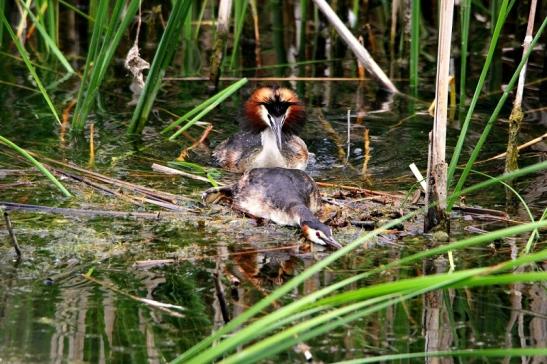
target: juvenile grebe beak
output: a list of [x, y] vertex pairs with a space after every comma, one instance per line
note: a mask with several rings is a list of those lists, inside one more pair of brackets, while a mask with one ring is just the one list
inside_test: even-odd
[[275, 135], [277, 145], [279, 150], [282, 150], [282, 130], [285, 120], [286, 115], [279, 116], [275, 116], [269, 115], [270, 119], [270, 125]]

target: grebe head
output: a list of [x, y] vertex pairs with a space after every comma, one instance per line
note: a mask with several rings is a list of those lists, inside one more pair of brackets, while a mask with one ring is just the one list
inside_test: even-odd
[[324, 224], [320, 222], [316, 221], [306, 221], [301, 223], [301, 228], [304, 235], [307, 239], [317, 244], [322, 245], [327, 245], [336, 249], [342, 248], [342, 245], [337, 242], [333, 237], [331, 228]]
[[282, 136], [283, 132], [288, 133], [296, 132], [305, 122], [305, 113], [304, 108], [298, 97], [292, 90], [275, 86], [261, 87], [253, 92], [245, 105], [245, 112], [250, 128], [261, 131], [269, 127], [273, 132], [275, 136], [277, 145], [280, 150], [282, 145]]

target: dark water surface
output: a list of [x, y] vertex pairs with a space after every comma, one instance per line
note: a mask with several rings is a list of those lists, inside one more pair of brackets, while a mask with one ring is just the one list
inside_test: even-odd
[[[183, 138], [169, 143], [158, 133], [171, 119], [165, 109], [180, 115], [207, 97], [205, 82], [169, 83], [159, 98], [158, 107], [140, 142], [130, 142], [123, 136], [131, 115], [125, 88], [114, 84], [101, 100], [106, 111], [91, 116], [95, 124], [95, 171], [122, 180], [189, 197], [187, 206], [198, 209], [198, 213], [184, 212], [177, 217], [158, 221], [96, 217], [64, 217], [60, 215], [14, 212], [10, 215], [25, 258], [17, 263], [4, 228], [0, 233], [0, 362], [111, 363], [167, 362], [223, 324], [221, 305], [216, 294], [214, 272], [220, 272], [229, 316], [234, 317], [280, 284], [322, 257], [326, 252], [304, 253], [294, 247], [301, 241], [296, 229], [254, 223], [222, 206], [199, 207], [199, 194], [209, 186], [205, 183], [152, 172], [151, 163], [167, 164], [192, 142]], [[464, 290], [459, 289], [407, 301], [308, 342], [315, 359], [330, 362], [368, 355], [425, 351], [426, 340], [430, 348], [535, 347], [547, 343], [547, 299], [544, 285], [538, 283]], [[434, 94], [429, 91], [419, 95], [425, 102], [381, 92], [369, 81], [363, 83], [338, 81], [292, 84], [305, 99], [310, 118], [302, 136], [317, 159], [308, 171], [316, 180], [363, 186], [377, 190], [409, 190], [415, 182], [407, 166], [414, 161], [422, 170], [426, 167], [427, 136], [433, 122], [426, 109]], [[2, 86], [0, 101], [1, 134], [25, 148], [51, 158], [89, 167], [89, 128], [85, 140], [61, 139], [58, 129], [38, 95]], [[48, 206], [133, 211], [159, 211], [150, 205], [138, 207], [67, 179], [62, 180], [77, 197], [68, 201], [40, 176], [3, 147], [0, 151], [0, 200]], [[398, 240], [380, 241], [337, 262], [334, 266], [311, 279], [281, 302], [286, 303], [330, 283], [424, 249], [431, 236], [409, 235]], [[524, 246], [527, 236], [455, 253], [457, 270], [508, 260]], [[239, 107], [255, 84], [251, 83], [205, 118], [215, 126], [210, 138], [211, 147], [237, 129]], [[530, 176], [517, 184], [518, 189], [535, 214], [547, 205], [546, 174]], [[499, 95], [481, 98], [464, 153], [470, 152]], [[505, 210], [504, 189], [496, 186], [485, 193], [467, 196], [467, 203]], [[480, 160], [505, 151], [506, 125], [502, 119], [494, 129]], [[542, 134], [545, 129], [545, 111], [527, 113], [522, 138], [523, 142]], [[395, 280], [424, 274], [422, 264], [379, 275], [359, 285]], [[184, 307], [181, 319], [147, 306], [120, 292]], [[455, 237], [468, 236], [464, 224], [492, 230], [505, 224], [458, 219], [453, 222]], [[347, 166], [338, 148], [346, 149], [346, 110], [352, 112], [350, 153]], [[338, 228], [334, 234], [345, 244], [365, 232], [355, 228]], [[178, 262], [150, 268], [135, 266], [137, 261], [167, 258]], [[455, 145], [460, 123], [457, 112], [448, 132], [448, 145]], [[502, 173], [503, 161], [484, 163], [481, 169], [495, 175]], [[290, 350], [280, 356], [278, 362], [303, 362], [302, 355]], [[190, 154], [189, 160], [207, 164], [207, 151], [197, 150]], [[527, 216], [522, 206], [509, 211], [513, 219], [526, 222]], [[525, 164], [533, 163], [546, 156], [532, 151], [521, 160]], [[529, 110], [545, 106], [534, 93], [527, 100]], [[339, 140], [320, 121], [317, 109], [321, 110]], [[446, 271], [446, 261], [431, 262], [433, 270]], [[99, 283], [82, 278], [90, 268]], [[368, 157], [364, 141], [366, 128], [371, 141]], [[196, 126], [188, 132], [196, 139], [203, 130]], [[237, 278], [241, 284], [231, 284]]]

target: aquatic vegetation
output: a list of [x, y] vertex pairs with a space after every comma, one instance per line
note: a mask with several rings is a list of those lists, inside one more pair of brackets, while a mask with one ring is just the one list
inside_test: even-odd
[[[423, 234], [423, 215], [429, 207], [406, 165], [425, 169], [432, 119], [426, 110], [434, 97], [440, 10], [452, 1], [248, 0], [146, 2], [135, 0], [96, 0], [85, 2], [38, 0], [0, 1], [0, 208], [12, 219], [9, 232], [0, 227], [0, 238], [18, 237], [22, 259], [16, 259], [12, 246], [0, 244], [0, 331], [0, 362], [123, 362], [168, 361], [191, 363], [299, 362], [312, 356], [317, 361], [354, 363], [421, 360], [434, 357], [466, 358], [547, 356], [539, 337], [545, 337], [545, 233], [547, 226], [543, 177], [547, 168], [543, 146], [522, 153], [519, 169], [502, 175], [508, 102], [523, 68], [529, 64], [522, 107], [524, 148], [545, 140], [537, 135], [545, 108], [545, 9], [536, 11], [536, 28], [527, 30], [528, 48], [521, 48], [529, 2], [460, 0], [454, 9], [451, 50], [443, 53], [451, 77], [445, 153], [451, 158], [446, 189], [450, 230]], [[204, 205], [200, 197], [206, 188], [231, 185], [240, 176], [211, 167], [211, 153], [241, 125], [243, 98], [250, 90], [271, 84], [294, 89], [308, 112], [308, 122], [301, 135], [311, 153], [307, 172], [318, 182], [323, 210], [316, 214], [344, 247], [332, 253], [305, 242], [298, 231], [247, 216], [224, 205]], [[433, 346], [432, 331], [446, 336], [447, 346]], [[168, 305], [178, 306], [174, 316]]]

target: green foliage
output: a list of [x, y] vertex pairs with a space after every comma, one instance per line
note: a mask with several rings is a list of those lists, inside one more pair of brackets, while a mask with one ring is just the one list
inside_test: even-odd
[[150, 70], [146, 79], [145, 85], [133, 114], [131, 122], [128, 129], [128, 134], [141, 134], [151, 109], [162, 82], [166, 69], [170, 64], [178, 44], [183, 24], [186, 18], [192, 2], [191, 0], [176, 0], [168, 20], [167, 24], [152, 62]]
[[54, 105], [36, 72], [36, 71], [30, 60], [29, 56], [26, 50], [16, 35], [13, 31], [10, 25], [5, 16], [3, 11], [0, 11], [0, 21], [8, 32], [12, 40], [16, 46], [27, 68], [31, 74], [43, 97], [50, 109], [53, 115], [60, 125], [60, 119]]
[[67, 197], [72, 197], [71, 193], [39, 162], [33, 157], [25, 150], [21, 148], [6, 138], [0, 135], [0, 143], [1, 143], [9, 147], [29, 161], [32, 164], [46, 177]]
[[78, 94], [77, 102], [72, 123], [73, 131], [80, 133], [83, 131], [88, 115], [91, 111], [94, 102], [116, 50], [126, 29], [132, 21], [139, 5], [139, 0], [130, 0], [128, 5], [124, 10], [123, 1], [116, 1], [109, 17], [108, 13], [110, 1], [106, 0], [99, 2], [94, 24], [83, 75]]
[[[547, 19], [546, 17], [533, 39], [527, 52], [524, 54], [511, 79], [505, 88], [502, 96], [499, 100], [486, 125], [477, 143], [474, 148], [472, 153], [460, 177], [454, 190], [454, 195], [458, 195], [462, 188], [488, 136], [491, 129], [496, 121], [501, 110], [504, 104], [517, 81], [520, 73], [527, 61], [533, 48], [540, 38], [547, 24]], [[455, 152], [450, 164], [449, 177], [454, 173], [450, 174], [450, 170], [455, 170], [457, 163], [459, 152]], [[456, 201], [454, 197], [448, 200], [448, 210], [450, 210]], [[463, 126], [460, 137], [465, 134]]]
[[[164, 133], [174, 128], [179, 125], [184, 121], [188, 120], [182, 128], [169, 137], [169, 140], [173, 140], [183, 132], [189, 128], [226, 99], [240, 88], [248, 82], [247, 78], [243, 78], [203, 102], [164, 129], [161, 133]], [[195, 117], [189, 120], [188, 119], [193, 116]]]

